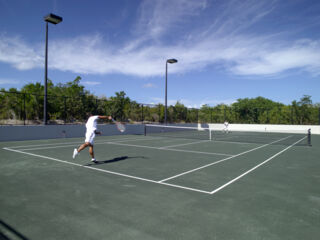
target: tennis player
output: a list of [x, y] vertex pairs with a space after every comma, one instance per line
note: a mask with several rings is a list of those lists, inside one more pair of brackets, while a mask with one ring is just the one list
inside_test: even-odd
[[223, 131], [226, 133], [230, 132], [228, 130], [229, 123], [227, 122], [229, 121], [225, 121], [224, 123], [224, 127]]
[[75, 147], [73, 154], [73, 159], [78, 155], [80, 151], [81, 151], [87, 147], [89, 147], [89, 154], [91, 155], [92, 159], [91, 161], [95, 163], [97, 163], [97, 162], [94, 156], [93, 146], [94, 144], [94, 139], [96, 135], [97, 134], [101, 134], [101, 132], [97, 131], [97, 123], [98, 119], [107, 119], [111, 120], [113, 118], [110, 116], [104, 116], [94, 115], [96, 116], [91, 115], [88, 119], [86, 124], [86, 128], [85, 143], [83, 143], [77, 150]]

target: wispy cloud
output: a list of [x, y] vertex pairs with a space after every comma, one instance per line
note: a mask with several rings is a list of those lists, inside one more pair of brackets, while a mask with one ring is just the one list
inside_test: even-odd
[[[120, 46], [108, 42], [99, 34], [91, 34], [87, 36], [80, 36], [69, 39], [51, 40], [49, 51], [50, 57], [49, 66], [54, 69], [84, 74], [104, 74], [117, 73], [145, 77], [163, 75], [165, 60], [171, 57], [178, 58], [179, 63], [171, 67], [170, 73], [183, 73], [196, 70], [215, 65], [219, 65], [232, 74], [250, 76], [273, 76], [291, 70], [301, 70], [314, 75], [320, 75], [320, 40], [309, 38], [290, 40], [287, 36], [291, 34], [290, 30], [268, 33], [250, 31], [255, 27], [260, 27], [261, 22], [278, 8], [278, 1], [263, 1], [245, 0], [240, 2], [235, 0], [225, 1], [219, 4], [203, 0], [199, 1], [178, 0], [168, 4], [164, 1], [143, 1], [138, 11], [138, 16], [135, 27], [132, 31], [133, 39]], [[30, 45], [17, 36], [10, 37], [3, 34], [0, 37], [0, 61], [5, 62], [20, 70], [24, 70], [43, 67], [43, 52], [40, 44]], [[203, 17], [207, 17], [206, 25], [188, 29], [183, 28], [185, 21], [198, 21]], [[175, 31], [183, 35], [169, 44], [166, 38]], [[214, 11], [214, 15], [210, 17], [206, 11], [210, 6]]]
[[154, 40], [154, 39], [158, 39], [162, 36], [168, 34], [168, 28], [175, 28], [180, 25], [184, 23], [190, 17], [195, 16], [201, 13], [201, 11], [205, 9], [207, 4], [207, 0], [188, 1], [190, 0], [179, 0], [171, 1], [169, 5], [167, 1], [154, 1], [144, 0], [139, 9], [139, 18], [136, 25], [135, 31], [138, 35], [143, 36], [142, 39], [150, 38]]
[[82, 84], [87, 85], [95, 86], [96, 85], [100, 85], [101, 83], [102, 82], [92, 81], [86, 81], [82, 82]]
[[[162, 98], [155, 97], [151, 98], [149, 102], [146, 103], [148, 104], [165, 104], [165, 99], [163, 98]], [[185, 104], [180, 100], [172, 99], [167, 99], [167, 104], [168, 106], [172, 105], [173, 106], [178, 102]]]
[[143, 85], [143, 88], [156, 88], [157, 86], [155, 84], [151, 83], [147, 83]]
[[12, 79], [0, 78], [0, 85], [8, 84], [12, 85], [13, 84], [19, 84], [19, 81], [14, 79]]
[[43, 63], [41, 55], [37, 51], [35, 46], [31, 46], [24, 42], [21, 38], [16, 36], [14, 37], [9, 37], [4, 34], [0, 34], [0, 61], [5, 62], [10, 64], [14, 67], [19, 70], [26, 70], [41, 66], [39, 65]]
[[[315, 75], [320, 75], [320, 41], [312, 41], [308, 40], [306, 41], [298, 41], [293, 43], [289, 46], [272, 50], [271, 46], [265, 49], [261, 49], [251, 53], [251, 58], [245, 59], [237, 60], [237, 64], [232, 67], [231, 69], [234, 73], [242, 75], [272, 75], [280, 73], [288, 70], [297, 69], [301, 69]], [[270, 49], [270, 51], [266, 50]]]

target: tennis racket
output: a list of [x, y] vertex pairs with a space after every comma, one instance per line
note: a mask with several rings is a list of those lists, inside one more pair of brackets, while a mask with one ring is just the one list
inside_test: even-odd
[[112, 118], [112, 120], [116, 125], [117, 129], [121, 132], [124, 132], [126, 130], [125, 125], [124, 125], [119, 122], [118, 122]]

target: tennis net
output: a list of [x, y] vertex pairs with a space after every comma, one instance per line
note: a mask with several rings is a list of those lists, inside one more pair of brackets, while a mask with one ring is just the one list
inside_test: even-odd
[[311, 130], [293, 130], [271, 131], [263, 130], [265, 131], [226, 131], [221, 129], [217, 129], [196, 127], [171, 126], [157, 125], [152, 125], [146, 124], [144, 132], [145, 136], [155, 136], [173, 138], [195, 139], [202, 140], [210, 140], [220, 142], [250, 143], [266, 144], [285, 145], [290, 145], [294, 144], [302, 146], [311, 146]]
[[148, 124], [144, 126], [146, 127], [144, 132], [146, 136], [151, 136], [168, 137], [179, 138], [192, 139], [207, 140], [211, 140], [212, 134], [212, 133], [209, 128], [186, 127], [178, 126], [150, 125]]

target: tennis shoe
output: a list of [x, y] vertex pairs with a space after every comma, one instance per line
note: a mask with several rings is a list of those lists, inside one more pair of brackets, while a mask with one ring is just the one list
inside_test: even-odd
[[91, 161], [91, 162], [95, 163], [99, 163], [98, 162], [94, 157]]
[[78, 153], [77, 149], [74, 149], [73, 155], [73, 159], [75, 159], [75, 158], [78, 154]]

